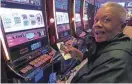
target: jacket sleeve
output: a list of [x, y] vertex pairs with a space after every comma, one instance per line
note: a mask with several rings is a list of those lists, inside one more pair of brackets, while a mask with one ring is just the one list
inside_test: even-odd
[[101, 56], [94, 61], [92, 69], [89, 72], [89, 74], [86, 74], [81, 77], [77, 82], [86, 83], [90, 82], [91, 83], [114, 83], [123, 82], [127, 83], [132, 82], [132, 56], [126, 52], [121, 50], [113, 50], [115, 51], [110, 51], [101, 55]]

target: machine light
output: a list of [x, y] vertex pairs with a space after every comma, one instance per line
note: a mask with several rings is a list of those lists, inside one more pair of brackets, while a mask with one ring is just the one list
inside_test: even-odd
[[9, 60], [10, 60], [9, 54], [7, 49], [6, 46], [3, 35], [2, 36], [2, 31], [0, 29], [0, 38], [2, 42], [3, 48], [5, 52], [6, 59]]
[[55, 22], [54, 18], [51, 18], [50, 21], [50, 23], [54, 23]]
[[76, 18], [72, 17], [72, 21], [76, 20], [74, 19]]

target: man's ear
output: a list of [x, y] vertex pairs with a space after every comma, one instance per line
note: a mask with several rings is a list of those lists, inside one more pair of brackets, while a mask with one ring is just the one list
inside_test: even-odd
[[124, 22], [121, 24], [121, 28], [124, 29], [126, 26], [126, 22]]
[[123, 22], [121, 25], [121, 33], [123, 31], [126, 26], [126, 22]]

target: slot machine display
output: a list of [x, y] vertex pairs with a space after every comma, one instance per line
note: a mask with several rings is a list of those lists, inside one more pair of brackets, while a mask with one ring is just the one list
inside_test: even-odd
[[57, 25], [56, 26], [57, 34], [56, 32], [57, 38], [59, 41], [64, 41], [66, 38], [71, 36], [71, 33], [69, 21], [69, 16], [68, 11], [69, 13], [68, 8], [69, 6], [68, 2], [69, 4], [69, 0], [55, 0], [55, 8], [56, 22]]
[[[42, 10], [44, 10], [41, 3], [42, 3], [42, 0], [2, 0], [1, 5], [2, 6], [0, 9], [0, 14], [2, 25], [0, 30], [1, 38], [5, 53], [7, 64], [13, 72], [14, 72], [21, 77], [28, 80], [22, 82], [36, 82], [45, 81], [46, 83], [48, 77], [45, 77], [45, 80], [44, 78], [46, 71], [46, 67], [49, 66], [52, 55], [56, 52], [49, 46], [49, 42], [47, 30], [45, 17], [42, 16], [45, 16]], [[48, 69], [49, 72], [52, 69]], [[12, 77], [13, 79], [13, 74]]]
[[80, 35], [83, 31], [83, 27], [81, 19], [81, 2], [82, 4], [81, 0], [75, 0], [75, 27], [76, 33], [79, 37]]
[[132, 26], [132, 2], [127, 2], [126, 5], [127, 14], [127, 18], [126, 22], [128, 26]]
[[92, 29], [92, 27], [94, 23], [94, 18], [96, 10], [96, 6], [92, 4], [87, 3], [89, 4], [88, 5], [89, 13], [88, 12], [89, 16], [89, 29]]
[[88, 8], [88, 3], [89, 2], [85, 1], [84, 10], [84, 30], [87, 31], [89, 30], [89, 17], [88, 14], [89, 16], [88, 11], [89, 13]]
[[[132, 2], [127, 2], [126, 5], [127, 13], [131, 15], [132, 13]], [[122, 3], [122, 6], [125, 7], [125, 3]]]

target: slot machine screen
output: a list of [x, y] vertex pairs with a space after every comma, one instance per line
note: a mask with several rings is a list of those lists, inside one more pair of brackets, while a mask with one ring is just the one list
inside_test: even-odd
[[88, 15], [86, 14], [84, 14], [84, 20], [87, 21], [88, 19]]
[[76, 29], [76, 33], [80, 34], [83, 30], [82, 31], [82, 26], [80, 14], [75, 13], [77, 14], [75, 14], [75, 19]]
[[75, 22], [80, 22], [81, 20], [80, 14], [75, 14]]
[[70, 27], [69, 22], [68, 9], [68, 5], [69, 1], [67, 0], [55, 0], [55, 4], [56, 14], [57, 30], [58, 39], [62, 39], [66, 37], [70, 36]]
[[64, 24], [69, 23], [68, 13], [62, 12], [56, 12], [57, 24]]
[[86, 0], [85, 3], [84, 14], [87, 14], [88, 12], [88, 2]]
[[81, 11], [80, 13], [81, 7], [81, 0], [75, 0], [75, 19], [76, 29], [76, 33], [79, 34], [83, 31], [82, 27], [81, 18], [81, 14], [80, 16]]
[[0, 12], [1, 10], [0, 14], [3, 24], [5, 32], [7, 33], [19, 31], [25, 30], [38, 28], [46, 26], [44, 24], [42, 12], [43, 11], [37, 10], [26, 10], [22, 9], [6, 8], [0, 8]]
[[12, 3], [25, 4], [37, 6], [41, 6], [41, 0], [1, 0], [1, 1], [9, 3], [7, 2], [11, 3], [10, 2]]
[[124, 7], [125, 7], [125, 3], [123, 2], [119, 2], [118, 4]]
[[68, 11], [68, 0], [55, 0], [55, 5], [56, 11]]
[[127, 2], [126, 7], [132, 8], [132, 2]]
[[28, 57], [33, 58], [42, 54], [43, 53], [39, 52], [40, 50], [42, 51], [48, 44], [49, 43], [47, 30], [45, 24], [44, 18], [43, 16], [41, 4], [40, 5], [41, 0], [3, 0], [2, 2], [2, 6], [0, 9], [0, 15], [2, 23], [2, 26], [1, 30], [3, 33], [4, 40], [6, 41], [6, 45], [9, 51], [10, 57], [13, 62], [14, 63], [20, 60], [30, 58]]
[[81, 1], [79, 0], [75, 0], [75, 13], [80, 13]]
[[132, 12], [132, 8], [127, 8], [128, 12], [128, 14], [130, 14], [131, 16]]
[[84, 20], [85, 28], [83, 29], [88, 30], [88, 3], [89, 2], [85, 1], [85, 5], [84, 12]]

